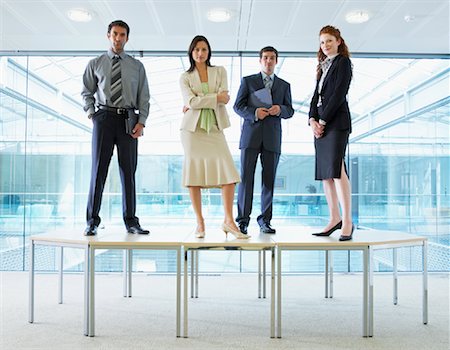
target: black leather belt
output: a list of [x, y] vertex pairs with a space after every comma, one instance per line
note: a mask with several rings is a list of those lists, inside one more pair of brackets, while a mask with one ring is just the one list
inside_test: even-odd
[[118, 115], [126, 115], [127, 113], [127, 109], [125, 108], [119, 108], [106, 106], [102, 105], [100, 105], [97, 107], [101, 110], [106, 110], [106, 111], [114, 113]]

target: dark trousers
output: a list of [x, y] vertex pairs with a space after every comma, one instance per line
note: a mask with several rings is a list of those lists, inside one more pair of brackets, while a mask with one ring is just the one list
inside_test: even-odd
[[117, 146], [117, 150], [120, 174], [122, 186], [122, 196], [123, 218], [126, 227], [134, 226], [140, 223], [135, 215], [136, 207], [135, 174], [137, 165], [137, 153], [138, 141], [125, 133], [125, 125], [124, 116], [102, 110], [98, 110], [93, 117], [92, 150], [92, 161], [91, 178], [89, 194], [87, 206], [87, 224], [99, 226], [101, 220], [99, 216], [103, 192], [114, 147]]
[[260, 155], [262, 169], [261, 212], [257, 219], [259, 226], [263, 223], [270, 223], [272, 216], [274, 185], [277, 167], [280, 155], [279, 153], [269, 151], [262, 149], [252, 149], [248, 148], [241, 150], [241, 182], [238, 188], [238, 214], [236, 221], [240, 224], [248, 225], [250, 220], [250, 216], [252, 208], [254, 185], [254, 176], [258, 155]]

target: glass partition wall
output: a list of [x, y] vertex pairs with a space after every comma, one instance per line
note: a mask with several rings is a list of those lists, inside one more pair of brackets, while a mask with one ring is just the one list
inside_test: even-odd
[[[449, 271], [450, 175], [449, 144], [450, 126], [449, 66], [447, 58], [371, 58], [353, 57], [354, 75], [348, 98], [352, 115], [353, 129], [346, 158], [352, 184], [353, 218], [360, 228], [398, 230], [427, 236], [429, 240], [429, 266], [431, 271]], [[85, 224], [86, 200], [90, 176], [91, 121], [83, 113], [80, 94], [82, 74], [90, 57], [42, 56], [0, 56], [0, 270], [27, 270], [28, 236], [53, 230], [76, 229], [82, 234]], [[187, 190], [181, 186], [182, 150], [179, 135], [182, 103], [178, 77], [187, 69], [188, 61], [184, 55], [167, 57], [145, 54], [139, 58], [146, 67], [151, 91], [151, 109], [144, 137], [139, 140], [139, 158], [137, 174], [138, 212], [142, 225], [155, 230], [168, 227], [196, 227]], [[291, 83], [293, 102], [296, 113], [292, 119], [283, 122], [283, 149], [277, 174], [274, 204], [274, 226], [280, 229], [285, 225], [299, 225], [299, 233], [309, 233], [312, 227], [326, 224], [328, 212], [321, 182], [314, 181], [314, 154], [312, 134], [307, 125], [307, 115], [315, 81], [315, 57], [280, 56], [276, 74]], [[236, 165], [239, 169], [239, 142], [241, 119], [231, 110], [242, 76], [260, 71], [258, 57], [235, 55], [214, 57], [212, 64], [225, 66], [229, 75], [231, 127], [225, 131]], [[223, 252], [209, 255], [205, 251], [200, 262], [200, 272], [240, 272], [255, 271], [258, 266], [256, 253]], [[123, 227], [121, 216], [121, 189], [117, 163], [114, 154], [104, 194], [101, 215], [105, 229], [114, 226]], [[136, 251], [134, 270], [149, 272], [172, 272], [176, 269], [174, 253]], [[324, 259], [322, 252], [286, 252], [284, 272], [323, 272]], [[204, 190], [205, 217], [209, 226], [219, 225], [223, 215], [220, 190]], [[335, 252], [335, 271], [361, 271], [361, 255], [356, 252]], [[98, 270], [119, 272], [122, 268], [120, 252], [104, 251], [96, 257]], [[421, 268], [419, 249], [405, 247], [399, 254], [400, 270], [415, 271]], [[67, 249], [65, 267], [76, 271], [81, 270], [83, 258], [78, 251]], [[39, 269], [52, 271], [55, 267], [54, 251], [46, 246], [36, 252], [46, 257]], [[391, 256], [381, 251], [376, 254], [376, 271], [391, 270]], [[254, 214], [255, 219], [259, 206], [260, 177], [258, 169], [255, 180]]]

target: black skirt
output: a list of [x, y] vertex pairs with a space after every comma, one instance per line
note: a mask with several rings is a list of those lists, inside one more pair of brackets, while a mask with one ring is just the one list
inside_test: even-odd
[[[341, 178], [341, 168], [348, 142], [349, 132], [348, 130], [337, 130], [333, 129], [331, 130], [325, 130], [324, 136], [320, 138], [315, 138], [315, 148], [316, 152], [315, 165], [315, 179], [318, 180], [337, 178]], [[344, 171], [348, 174], [347, 170]]]

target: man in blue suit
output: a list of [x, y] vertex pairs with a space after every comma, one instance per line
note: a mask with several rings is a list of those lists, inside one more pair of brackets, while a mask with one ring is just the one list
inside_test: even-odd
[[252, 207], [255, 169], [258, 157], [260, 155], [262, 170], [261, 213], [257, 219], [261, 233], [275, 234], [275, 229], [271, 227], [273, 194], [276, 171], [281, 151], [281, 140], [282, 136], [281, 119], [291, 118], [294, 113], [291, 98], [290, 84], [275, 75], [274, 71], [278, 58], [278, 52], [275, 48], [268, 46], [260, 50], [261, 73], [243, 77], [234, 106], [234, 111], [244, 119], [240, 140], [241, 158], [241, 181], [238, 192], [238, 215], [236, 220], [242, 233], [247, 234], [247, 228], [249, 224]]

